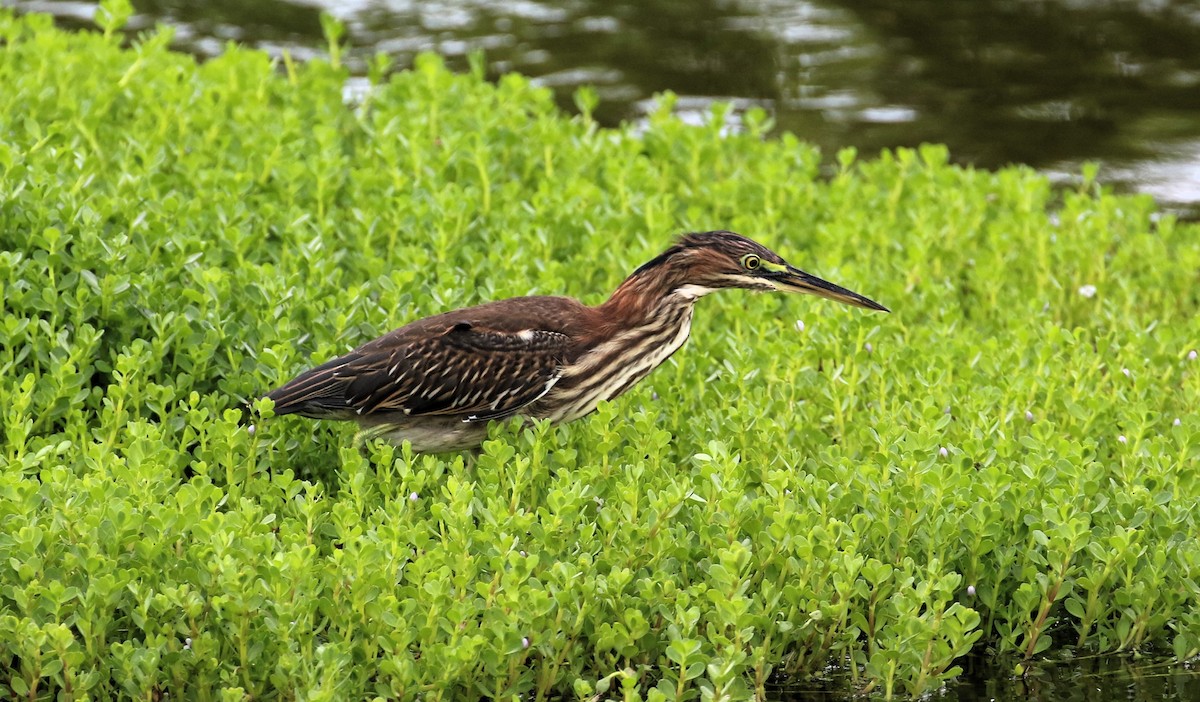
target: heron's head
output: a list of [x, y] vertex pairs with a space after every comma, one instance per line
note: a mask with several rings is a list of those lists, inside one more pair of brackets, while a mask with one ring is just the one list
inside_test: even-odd
[[668, 276], [677, 291], [683, 294], [698, 297], [721, 288], [740, 288], [762, 291], [781, 291], [811, 294], [865, 309], [889, 311], [877, 302], [806, 272], [790, 264], [773, 251], [746, 237], [729, 231], [686, 234], [672, 247], [640, 268], [634, 275]]

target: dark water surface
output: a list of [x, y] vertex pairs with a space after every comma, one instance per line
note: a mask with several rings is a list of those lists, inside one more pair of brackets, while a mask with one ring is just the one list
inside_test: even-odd
[[[484, 49], [491, 74], [517, 70], [554, 89], [563, 108], [573, 111], [572, 90], [583, 84], [596, 86], [602, 100], [595, 116], [604, 124], [640, 119], [652, 106], [654, 93], [669, 89], [679, 94], [678, 112], [699, 121], [713, 100], [731, 100], [741, 108], [757, 104], [773, 112], [779, 126], [821, 146], [828, 159], [844, 145], [870, 156], [882, 148], [932, 142], [948, 144], [955, 161], [990, 168], [1018, 162], [1040, 169], [1059, 182], [1072, 182], [1086, 161], [1101, 162], [1101, 180], [1122, 190], [1151, 193], [1165, 210], [1200, 220], [1200, 0], [461, 0], [135, 0], [134, 30], [164, 22], [176, 26], [177, 48], [203, 56], [215, 55], [229, 39], [303, 58], [323, 51], [319, 13], [327, 10], [347, 23], [351, 66], [365, 74], [364, 61], [376, 52], [387, 52], [404, 68], [418, 51], [438, 51], [461, 69], [470, 51]], [[21, 10], [50, 12], [68, 26], [89, 26], [96, 3], [78, 0], [0, 0]]]
[[[491, 72], [519, 71], [554, 89], [564, 109], [574, 109], [570, 94], [580, 84], [594, 85], [602, 98], [596, 117], [605, 124], [639, 119], [652, 108], [654, 92], [670, 89], [680, 96], [679, 113], [699, 121], [714, 99], [768, 108], [782, 128], [820, 145], [827, 157], [847, 145], [868, 156], [883, 148], [931, 142], [948, 144], [955, 160], [988, 168], [1023, 162], [1065, 183], [1073, 180], [1086, 160], [1103, 163], [1099, 178], [1121, 190], [1150, 193], [1165, 210], [1200, 219], [1200, 0], [622, 0], [138, 0], [131, 29], [145, 29], [159, 22], [175, 25], [178, 49], [213, 56], [230, 40], [306, 58], [324, 50], [318, 13], [328, 10], [349, 26], [350, 64], [365, 73], [364, 61], [377, 51], [393, 55], [398, 67], [407, 66], [415, 53], [433, 49], [461, 68], [472, 49], [484, 49]], [[71, 26], [89, 25], [96, 2], [72, 0], [0, 0], [23, 11], [50, 12]]]
[[[1079, 657], [1057, 662], [1045, 661], [1036, 664], [1023, 676], [1015, 676], [1010, 669], [1001, 669], [992, 661], [982, 656], [973, 656], [957, 661], [965, 673], [944, 688], [921, 698], [930, 702], [1142, 702], [1200, 702], [1200, 669], [1161, 660], [1111, 656], [1097, 657]], [[831, 680], [771, 691], [780, 702], [860, 702], [878, 698], [882, 695], [855, 696], [848, 682], [835, 677]], [[897, 698], [904, 699], [903, 690], [897, 690]]]
[[[403, 69], [418, 51], [436, 51], [464, 69], [469, 51], [484, 49], [491, 75], [517, 70], [554, 89], [562, 108], [574, 111], [572, 93], [579, 85], [595, 85], [602, 100], [595, 117], [606, 124], [640, 120], [653, 106], [653, 94], [670, 89], [680, 96], [676, 110], [686, 119], [700, 121], [713, 100], [733, 101], [739, 109], [757, 105], [769, 110], [782, 128], [820, 145], [828, 158], [847, 145], [868, 156], [882, 148], [932, 142], [948, 144], [955, 161], [990, 168], [1018, 162], [1038, 168], [1060, 182], [1071, 182], [1085, 161], [1101, 162], [1101, 179], [1122, 190], [1151, 193], [1165, 210], [1200, 220], [1200, 0], [740, 0], [557, 0], [134, 0], [138, 12], [128, 28], [141, 31], [162, 22], [176, 26], [176, 48], [208, 58], [231, 40], [304, 59], [324, 52], [319, 12], [330, 11], [348, 25], [349, 65], [361, 75], [374, 52], [387, 52]], [[1084, 701], [1200, 700], [1200, 674], [1188, 667], [1126, 658], [1080, 659], [1042, 664], [1022, 679], [981, 659], [964, 660], [965, 676], [929, 698], [946, 702], [986, 700]], [[53, 13], [64, 26], [89, 27], [97, 3], [78, 0], [0, 0], [21, 10]], [[779, 700], [832, 702], [852, 699], [846, 680], [835, 679], [775, 690]]]

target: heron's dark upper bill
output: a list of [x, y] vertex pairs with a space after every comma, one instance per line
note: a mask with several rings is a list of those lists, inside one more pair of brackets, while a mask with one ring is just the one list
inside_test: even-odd
[[788, 265], [787, 271], [774, 280], [778, 289], [815, 295], [858, 307], [887, 312], [891, 312], [886, 307], [864, 296]]

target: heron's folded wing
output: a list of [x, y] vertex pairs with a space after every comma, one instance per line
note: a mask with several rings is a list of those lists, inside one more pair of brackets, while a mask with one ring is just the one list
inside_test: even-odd
[[508, 417], [547, 393], [560, 376], [563, 356], [572, 343], [567, 335], [545, 330], [500, 331], [461, 321], [441, 333], [417, 339], [401, 338], [392, 343], [385, 338], [309, 371], [269, 395], [276, 403], [276, 414], [295, 412], [309, 416], [350, 418], [375, 414], [436, 415], [461, 415], [466, 422]]

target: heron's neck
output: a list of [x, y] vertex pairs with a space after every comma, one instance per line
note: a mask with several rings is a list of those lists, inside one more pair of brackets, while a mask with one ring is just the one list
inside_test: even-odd
[[665, 313], [682, 306], [691, 307], [697, 299], [713, 291], [715, 289], [681, 281], [671, 276], [651, 275], [636, 273], [624, 281], [598, 309], [607, 319], [620, 322], [622, 326], [641, 326], [663, 317]]

